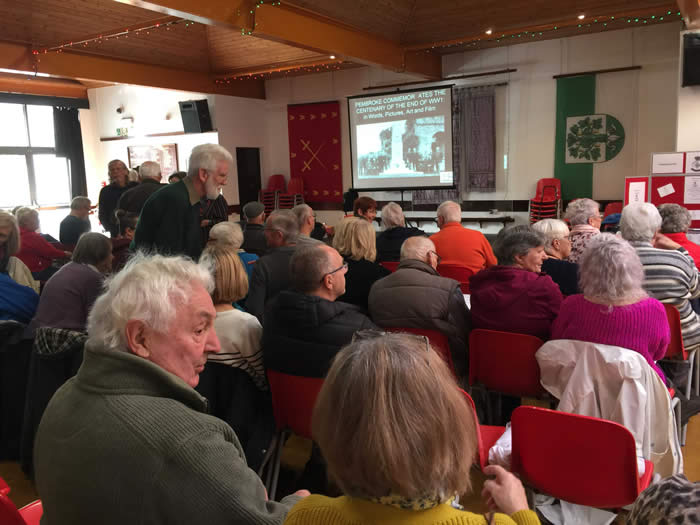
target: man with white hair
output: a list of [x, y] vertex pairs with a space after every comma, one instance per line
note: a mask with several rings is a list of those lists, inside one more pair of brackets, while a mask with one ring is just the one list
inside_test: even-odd
[[297, 244], [298, 248], [311, 247], [324, 243], [311, 237], [310, 235], [313, 231], [316, 223], [314, 210], [307, 204], [300, 204], [291, 209], [292, 211], [298, 219], [300, 229], [297, 239]]
[[78, 240], [83, 233], [91, 231], [91, 225], [89, 219], [89, 215], [91, 206], [91, 202], [89, 198], [84, 196], [77, 196], [72, 199], [70, 207], [71, 209], [70, 214], [63, 219], [60, 224], [59, 235], [59, 239], [62, 244], [71, 245], [77, 244]]
[[402, 245], [398, 269], [394, 273], [375, 282], [370, 291], [368, 304], [370, 316], [380, 327], [413, 328], [437, 330], [448, 337], [453, 364], [458, 375], [464, 378], [467, 370], [467, 344], [470, 327], [470, 313], [465, 303], [459, 282], [439, 276], [436, 270], [441, 258], [436, 251], [434, 243], [426, 237], [415, 236], [408, 239]]
[[77, 374], [57, 391], [44, 413], [35, 438], [35, 481], [43, 506], [42, 522], [57, 525], [88, 523], [119, 525], [129, 522], [150, 523], [247, 523], [263, 525], [281, 524], [290, 507], [309, 492], [302, 491], [279, 502], [268, 501], [262, 481], [247, 467], [243, 450], [233, 430], [225, 422], [207, 414], [207, 401], [194, 390], [209, 355], [220, 351], [220, 344], [213, 327], [216, 312], [210, 296], [214, 282], [208, 271], [183, 257], [137, 256], [107, 284], [105, 291], [96, 301], [88, 320], [88, 336], [82, 365]]
[[142, 209], [145, 203], [152, 194], [162, 187], [167, 186], [161, 183], [161, 169], [159, 163], [152, 161], [145, 161], [140, 166], [138, 170], [140, 182], [137, 186], [129, 189], [122, 194], [117, 204], [117, 208], [122, 210], [140, 215]]
[[437, 223], [440, 231], [430, 237], [436, 247], [437, 252], [445, 263], [457, 264], [467, 267], [475, 273], [483, 269], [496, 265], [497, 261], [489, 242], [481, 232], [461, 227], [461, 206], [455, 201], [445, 201], [437, 208]]
[[400, 252], [401, 246], [407, 238], [415, 236], [425, 236], [425, 232], [415, 227], [406, 227], [404, 214], [402, 209], [396, 202], [390, 202], [383, 207], [381, 211], [381, 223], [383, 230], [377, 237], [376, 241], [377, 255], [377, 262], [388, 261], [398, 261], [400, 258]]
[[204, 246], [201, 224], [201, 198], [217, 199], [221, 188], [227, 183], [228, 173], [232, 164], [232, 157], [226, 149], [217, 144], [204, 144], [193, 148], [189, 161], [188, 175], [182, 182], [167, 185], [148, 199], [141, 213], [132, 245], [132, 250], [141, 250], [166, 254], [183, 254], [197, 260]]
[[620, 233], [635, 249], [642, 263], [645, 273], [643, 287], [650, 296], [662, 302], [674, 305], [680, 313], [682, 338], [686, 350], [691, 350], [700, 346], [700, 323], [697, 315], [693, 310], [689, 300], [700, 296], [700, 279], [694, 262], [684, 247], [660, 233], [662, 218], [655, 206], [650, 203], [632, 203], [623, 208], [620, 223]]

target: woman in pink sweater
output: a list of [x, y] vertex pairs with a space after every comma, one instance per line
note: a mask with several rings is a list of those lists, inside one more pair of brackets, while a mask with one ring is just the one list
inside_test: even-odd
[[580, 261], [579, 285], [584, 294], [572, 295], [565, 299], [552, 328], [552, 339], [570, 339], [622, 347], [636, 351], [641, 354], [665, 382], [665, 376], [655, 362], [663, 357], [670, 341], [670, 331], [664, 307], [658, 300], [648, 297], [642, 286], [644, 271], [634, 248], [626, 241], [612, 234], [604, 233], [591, 239]]

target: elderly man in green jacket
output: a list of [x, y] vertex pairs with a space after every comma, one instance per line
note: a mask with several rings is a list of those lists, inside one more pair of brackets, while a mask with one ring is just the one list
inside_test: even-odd
[[213, 325], [216, 312], [209, 294], [214, 289], [210, 272], [183, 257], [148, 256], [138, 255], [110, 281], [104, 293], [96, 301], [88, 321], [88, 337], [81, 370], [55, 393], [43, 416], [35, 440], [35, 472], [37, 489], [43, 504], [43, 525], [73, 525], [99, 523], [104, 525], [143, 524], [282, 524], [289, 508], [308, 492], [303, 490], [278, 502], [268, 501], [265, 489], [257, 475], [247, 467], [243, 450], [233, 430], [221, 420], [207, 414], [207, 401], [194, 390], [209, 354], [221, 350]]

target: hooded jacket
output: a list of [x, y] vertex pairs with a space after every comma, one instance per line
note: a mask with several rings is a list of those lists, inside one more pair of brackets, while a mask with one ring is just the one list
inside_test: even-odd
[[485, 329], [519, 333], [533, 335], [545, 340], [549, 339], [553, 321], [557, 317], [563, 298], [559, 287], [546, 275], [515, 267], [498, 265], [481, 271], [470, 278], [472, 324], [474, 329]]
[[353, 334], [358, 330], [377, 329], [376, 325], [355, 305], [342, 302], [334, 302], [315, 296], [307, 295], [292, 291], [281, 291], [279, 295], [270, 301], [265, 311], [265, 322], [263, 326], [262, 347], [266, 368], [289, 374], [307, 377], [325, 377], [333, 358], [342, 347], [351, 342]]

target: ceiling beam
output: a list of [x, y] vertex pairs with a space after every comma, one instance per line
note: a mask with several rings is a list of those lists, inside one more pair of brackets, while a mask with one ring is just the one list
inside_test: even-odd
[[687, 29], [700, 29], [700, 0], [677, 0], [678, 7], [681, 12], [686, 24]]
[[34, 54], [31, 47], [20, 44], [0, 42], [0, 68], [27, 71], [35, 71], [59, 77], [131, 84], [212, 94], [217, 94], [261, 99], [265, 98], [264, 84], [263, 80], [241, 80], [231, 84], [216, 84], [214, 76], [207, 73], [176, 69], [66, 50]]
[[2, 73], [0, 76], [0, 92], [26, 94], [48, 96], [66, 98], [87, 98], [87, 87], [76, 81], [50, 78], [17, 74]]
[[243, 34], [275, 41], [356, 62], [375, 65], [394, 71], [416, 74], [429, 79], [439, 79], [442, 73], [441, 58], [433, 53], [407, 51], [397, 43], [345, 25], [330, 19], [286, 5], [258, 4], [253, 0], [150, 0], [114, 0], [169, 15], [184, 18], [208, 25], [221, 25], [238, 29]]

